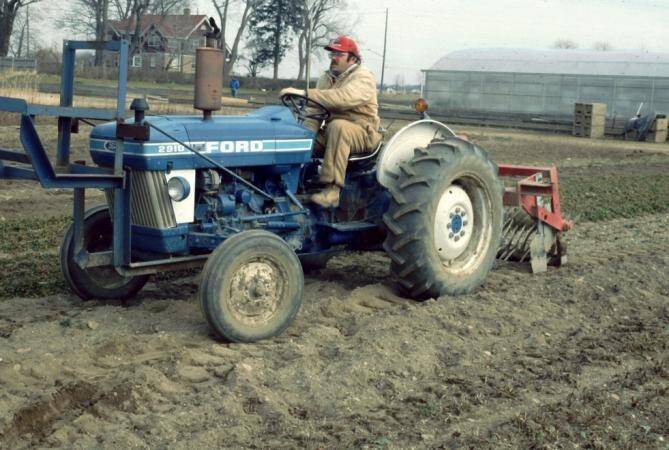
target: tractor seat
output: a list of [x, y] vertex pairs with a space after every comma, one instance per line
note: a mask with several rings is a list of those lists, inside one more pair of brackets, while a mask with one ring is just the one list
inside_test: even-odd
[[383, 145], [383, 139], [379, 143], [371, 153], [359, 153], [350, 155], [348, 159], [349, 164], [358, 162], [362, 162], [366, 161], [373, 160], [377, 157]]
[[[352, 169], [359, 170], [365, 170], [371, 168], [376, 160], [384, 143], [383, 136], [387, 130], [380, 126], [379, 133], [381, 134], [382, 138], [377, 146], [370, 152], [353, 154], [349, 155], [348, 162], [347, 171]], [[323, 159], [321, 158], [313, 158], [313, 160], [322, 163]]]
[[360, 169], [372, 162], [376, 160], [382, 147], [384, 143], [383, 138], [387, 130], [380, 126], [378, 131], [381, 136], [379, 143], [372, 152], [350, 155], [348, 159], [349, 163], [349, 168], [354, 167], [352, 168]]

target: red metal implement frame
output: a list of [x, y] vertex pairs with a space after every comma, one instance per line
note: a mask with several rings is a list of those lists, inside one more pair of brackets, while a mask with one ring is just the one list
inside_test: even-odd
[[[565, 220], [562, 216], [560, 204], [559, 189], [557, 170], [554, 166], [550, 168], [499, 164], [499, 177], [524, 177], [516, 182], [516, 187], [506, 187], [504, 194], [504, 206], [519, 206], [529, 215], [549, 225], [557, 231], [567, 231], [573, 228], [573, 221]], [[551, 205], [551, 211], [537, 203], [537, 196], [544, 197], [550, 197]]]

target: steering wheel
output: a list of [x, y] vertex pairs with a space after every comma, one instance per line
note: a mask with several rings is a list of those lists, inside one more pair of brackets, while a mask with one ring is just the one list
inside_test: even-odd
[[291, 109], [299, 123], [303, 123], [306, 119], [311, 119], [321, 123], [328, 120], [331, 115], [330, 111], [320, 103], [303, 95], [295, 94], [285, 94], [280, 97], [283, 104]]

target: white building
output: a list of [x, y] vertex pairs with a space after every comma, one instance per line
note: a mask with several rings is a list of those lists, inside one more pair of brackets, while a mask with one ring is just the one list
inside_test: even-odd
[[599, 102], [607, 104], [607, 117], [629, 117], [635, 114], [640, 103], [644, 103], [642, 114], [654, 112], [669, 113], [669, 53], [655, 53], [635, 51], [623, 51], [496, 49], [472, 49], [452, 52], [442, 58], [429, 69], [424, 70], [424, 95], [433, 110], [470, 112], [527, 114], [543, 116], [561, 116], [573, 114], [574, 102]]

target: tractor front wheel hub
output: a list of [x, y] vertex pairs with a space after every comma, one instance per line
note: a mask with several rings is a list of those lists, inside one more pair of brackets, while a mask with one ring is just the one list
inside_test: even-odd
[[267, 322], [275, 313], [279, 307], [285, 290], [285, 278], [277, 266], [268, 260], [258, 260], [244, 264], [238, 268], [232, 277], [229, 295], [230, 301], [233, 306], [233, 313], [236, 319], [249, 325]]

